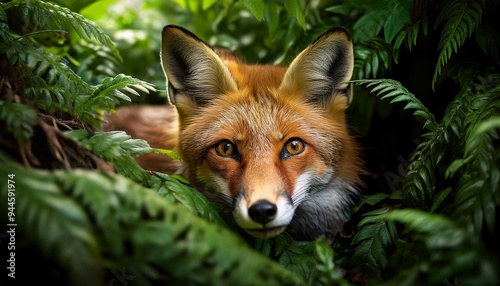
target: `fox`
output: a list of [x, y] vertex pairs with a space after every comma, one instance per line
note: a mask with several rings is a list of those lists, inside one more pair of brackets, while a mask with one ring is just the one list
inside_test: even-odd
[[107, 129], [122, 129], [134, 137], [146, 139], [151, 146], [175, 150], [183, 161], [168, 160], [164, 155], [150, 154], [137, 158], [138, 163], [148, 170], [183, 174], [194, 188], [205, 194], [208, 199], [223, 204], [230, 209], [237, 226], [255, 238], [270, 239], [286, 231], [296, 240], [311, 241], [325, 235], [330, 242], [341, 231], [363, 184], [361, 179], [364, 169], [359, 146], [347, 123], [346, 112], [353, 96], [349, 82], [353, 72], [354, 59], [352, 39], [344, 27], [333, 27], [320, 36], [295, 57], [288, 66], [246, 63], [232, 52], [214, 49], [187, 29], [174, 25], [166, 25], [162, 31], [161, 64], [167, 80], [169, 98], [173, 105], [128, 107], [120, 109], [108, 119]]

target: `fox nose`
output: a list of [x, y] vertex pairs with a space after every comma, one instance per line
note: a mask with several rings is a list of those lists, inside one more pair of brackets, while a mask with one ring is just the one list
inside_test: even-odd
[[251, 219], [256, 222], [263, 224], [270, 222], [272, 220], [276, 217], [277, 213], [277, 208], [275, 204], [273, 204], [266, 200], [261, 200], [256, 202], [248, 209], [248, 213]]

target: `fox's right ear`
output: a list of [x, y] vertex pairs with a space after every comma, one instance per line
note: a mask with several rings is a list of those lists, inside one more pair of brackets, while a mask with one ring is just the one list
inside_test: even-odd
[[[170, 100], [177, 105], [179, 103], [183, 105], [187, 104], [186, 108], [190, 108], [198, 106], [202, 106], [220, 95], [237, 89], [237, 86], [231, 75], [230, 71], [218, 55], [206, 44], [192, 33], [180, 27], [173, 25], [168, 25], [163, 29], [162, 38], [161, 56], [162, 66], [168, 80], [169, 86]], [[184, 99], [188, 99], [187, 103]]]

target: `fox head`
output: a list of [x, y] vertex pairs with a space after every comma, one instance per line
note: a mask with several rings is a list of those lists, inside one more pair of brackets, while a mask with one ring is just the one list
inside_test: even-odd
[[214, 50], [193, 34], [180, 27], [169, 25], [163, 29], [161, 55], [163, 68], [167, 77], [171, 100], [176, 106], [179, 116], [179, 133], [178, 150], [187, 168], [187, 176], [193, 186], [204, 193], [211, 199], [220, 201], [231, 207], [236, 223], [245, 231], [258, 238], [271, 238], [286, 230], [297, 240], [312, 240], [325, 233], [330, 239], [340, 230], [348, 215], [362, 169], [355, 140], [350, 136], [344, 113], [351, 100], [351, 93], [346, 81], [350, 80], [353, 68], [353, 51], [351, 39], [347, 31], [340, 27], [332, 28], [313, 42], [294, 59], [288, 68], [264, 65], [247, 65], [237, 58], [218, 55]]

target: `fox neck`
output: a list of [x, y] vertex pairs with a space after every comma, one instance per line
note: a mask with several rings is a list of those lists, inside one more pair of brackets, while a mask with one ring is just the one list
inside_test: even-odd
[[346, 211], [351, 208], [353, 203], [352, 196], [358, 194], [357, 189], [357, 183], [338, 178], [335, 178], [326, 184], [312, 186], [308, 191], [307, 197], [295, 210], [295, 216], [287, 228], [287, 232], [296, 240], [313, 240], [322, 235], [326, 236], [327, 240], [331, 242], [349, 216], [349, 211]]

